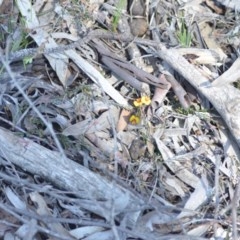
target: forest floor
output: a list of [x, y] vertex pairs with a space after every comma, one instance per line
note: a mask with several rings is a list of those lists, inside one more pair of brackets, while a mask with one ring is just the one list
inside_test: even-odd
[[45, 1], [13, 0], [0, 2], [1, 71], [0, 76], [0, 164], [1, 168], [0, 237], [6, 239], [82, 239], [86, 240], [167, 239], [238, 239], [239, 229], [238, 203], [240, 196], [239, 168], [240, 152], [240, 93], [239, 89], [240, 69], [239, 57], [240, 45], [239, 35], [240, 17], [238, 11], [210, 0], [179, 1], [171, 0], [108, 0], [85, 0]]

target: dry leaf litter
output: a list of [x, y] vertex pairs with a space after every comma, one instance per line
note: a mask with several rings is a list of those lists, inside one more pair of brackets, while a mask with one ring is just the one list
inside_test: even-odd
[[238, 88], [239, 70], [239, 2], [235, 1], [138, 0], [42, 1], [5, 0], [0, 2], [1, 42], [1, 53], [0, 98], [1, 104], [0, 153], [1, 167], [0, 236], [4, 239], [72, 239], [97, 240], [118, 239], [240, 239], [238, 208], [240, 194], [239, 171], [239, 148], [240, 144], [239, 111], [240, 97]]

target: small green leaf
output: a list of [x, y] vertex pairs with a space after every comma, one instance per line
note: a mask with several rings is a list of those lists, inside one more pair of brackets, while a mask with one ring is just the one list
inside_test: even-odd
[[31, 64], [33, 60], [33, 57], [31, 56], [26, 56], [28, 57], [24, 57], [23, 60], [24, 67], [25, 69], [27, 64]]

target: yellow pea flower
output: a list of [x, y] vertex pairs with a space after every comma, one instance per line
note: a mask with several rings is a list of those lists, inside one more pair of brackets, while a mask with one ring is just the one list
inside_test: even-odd
[[145, 105], [150, 105], [151, 103], [151, 99], [147, 96], [142, 96], [141, 99], [142, 104]]
[[139, 124], [140, 120], [140, 118], [139, 117], [135, 115], [131, 115], [130, 119], [129, 120], [131, 124], [135, 125]]
[[133, 103], [135, 107], [139, 107], [145, 105], [150, 105], [151, 103], [151, 99], [147, 96], [142, 96], [141, 98], [137, 98]]
[[141, 98], [137, 98], [133, 103], [135, 107], [143, 106], [142, 105], [142, 99]]

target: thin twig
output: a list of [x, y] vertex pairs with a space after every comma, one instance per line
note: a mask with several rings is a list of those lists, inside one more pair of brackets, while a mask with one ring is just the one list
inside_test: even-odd
[[94, 39], [100, 39], [100, 38], [104, 39], [117, 40], [126, 42], [130, 42], [134, 41], [137, 43], [141, 44], [145, 44], [149, 46], [153, 46], [155, 47], [159, 46], [159, 43], [155, 41], [142, 39], [140, 38], [136, 38], [132, 36], [127, 36], [124, 34], [118, 34], [110, 32], [103, 30], [94, 30], [90, 32], [85, 36], [84, 36], [75, 42], [70, 44], [65, 45], [61, 45], [55, 48], [49, 48], [45, 49], [37, 47], [38, 48], [29, 48], [20, 50], [9, 54], [9, 56], [4, 56], [4, 60], [8, 62], [12, 62], [22, 60], [24, 57], [41, 55], [42, 54], [47, 54], [62, 53], [67, 50], [75, 48], [85, 44]]

